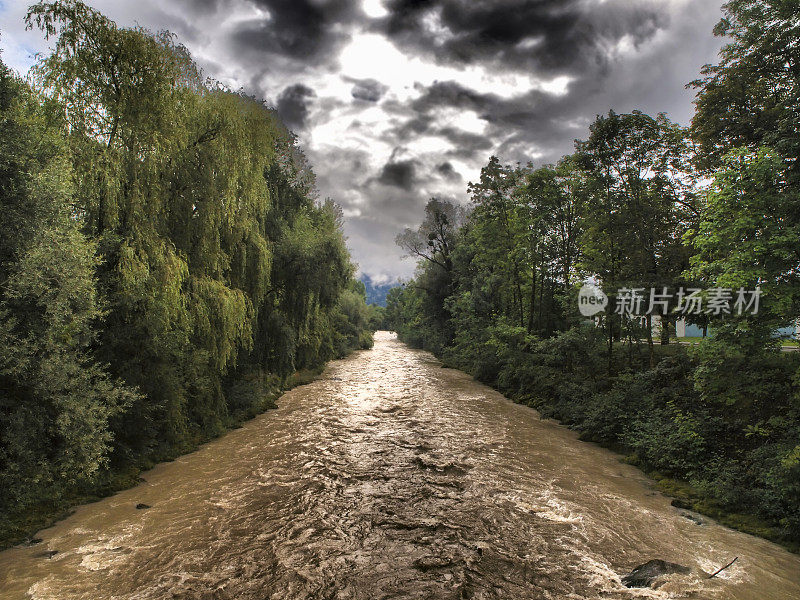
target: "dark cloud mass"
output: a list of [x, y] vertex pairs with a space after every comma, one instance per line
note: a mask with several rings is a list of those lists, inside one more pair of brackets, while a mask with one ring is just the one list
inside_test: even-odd
[[388, 89], [388, 87], [374, 79], [363, 79], [361, 80], [345, 78], [354, 83], [351, 93], [352, 97], [359, 100], [363, 100], [369, 102], [378, 102]]
[[436, 82], [427, 89], [418, 84], [417, 88], [423, 93], [410, 106], [418, 112], [424, 112], [443, 106], [474, 110], [482, 113], [492, 102], [492, 95], [469, 89], [453, 81], [445, 81], [443, 82]]
[[437, 165], [436, 170], [439, 175], [448, 180], [455, 182], [462, 181], [461, 175], [457, 172], [455, 170], [452, 164], [448, 161], [446, 161]]
[[[404, 227], [418, 224], [426, 200], [433, 195], [467, 201], [466, 181], [475, 180], [491, 153], [508, 162], [552, 163], [573, 150], [573, 139], [585, 139], [594, 116], [612, 109], [620, 113], [639, 109], [652, 114], [665, 110], [673, 120], [686, 124], [692, 113], [692, 94], [683, 84], [696, 78], [703, 64], [713, 63], [722, 41], [712, 36], [722, 0], [190, 0], [121, 2], [117, 0], [86, 0], [123, 26], [139, 24], [155, 31], [165, 28], [176, 32], [208, 74], [234, 89], [272, 100], [279, 115], [295, 131], [316, 172], [320, 197], [332, 197], [342, 206], [354, 259], [371, 276], [411, 274], [413, 263], [400, 261], [393, 239]], [[0, 1], [0, 27], [3, 31], [3, 58], [17, 68], [28, 68], [34, 51], [46, 51], [47, 45], [36, 32], [24, 32], [20, 24], [30, 0]]]
[[335, 51], [349, 40], [349, 36], [341, 32], [336, 25], [353, 21], [358, 11], [354, 2], [347, 0], [316, 1], [312, 0], [250, 0], [258, 7], [267, 12], [268, 16], [257, 22], [246, 22], [234, 32], [233, 41], [240, 49], [284, 56], [304, 62], [309, 65], [331, 60], [335, 55]]
[[276, 109], [280, 117], [289, 128], [296, 130], [301, 129], [305, 126], [309, 111], [308, 105], [309, 99], [315, 95], [314, 90], [302, 84], [294, 84], [284, 89], [278, 97], [276, 105]]
[[391, 13], [380, 26], [386, 34], [409, 51], [426, 54], [439, 62], [469, 64], [478, 61], [490, 61], [501, 65], [506, 69], [534, 69], [542, 74], [567, 71], [575, 73], [606, 67], [609, 60], [607, 49], [628, 35], [638, 44], [651, 37], [659, 30], [668, 26], [668, 14], [657, 3], [632, 0], [608, 0], [603, 3], [581, 0], [533, 0], [477, 2], [473, 0], [441, 0], [437, 1], [395, 0], [387, 5]]
[[191, 0], [191, 4], [193, 9], [198, 12], [203, 13], [215, 12], [219, 8], [219, 4], [218, 0]]
[[416, 180], [417, 161], [409, 159], [410, 160], [402, 160], [394, 162], [388, 162], [384, 165], [378, 178], [379, 182], [385, 185], [392, 186], [404, 189], [411, 189]]

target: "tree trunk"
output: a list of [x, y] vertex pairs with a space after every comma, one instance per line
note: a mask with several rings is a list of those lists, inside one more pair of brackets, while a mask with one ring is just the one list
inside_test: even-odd
[[531, 292], [529, 302], [529, 316], [527, 329], [528, 333], [532, 333], [534, 328], [535, 302], [536, 298], [537, 273], [535, 264], [531, 269]]
[[539, 298], [538, 317], [537, 319], [539, 328], [542, 329], [543, 314], [544, 292], [545, 285], [544, 270], [544, 257], [542, 257], [540, 264], [542, 271], [543, 276], [542, 276], [539, 288]]
[[613, 374], [613, 348], [614, 334], [612, 314], [606, 318], [608, 338], [607, 348], [608, 354], [607, 358], [608, 362], [608, 375], [610, 378]]
[[662, 322], [660, 341], [661, 345], [668, 345], [671, 335], [675, 336], [674, 326], [675, 328], [675, 323], [672, 319], [668, 319], [665, 315], [661, 317], [661, 324]]

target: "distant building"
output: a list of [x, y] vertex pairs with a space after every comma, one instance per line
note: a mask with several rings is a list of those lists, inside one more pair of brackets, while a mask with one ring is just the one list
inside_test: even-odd
[[[676, 323], [675, 332], [677, 338], [683, 338], [704, 337], [702, 328], [694, 324], [687, 323], [685, 319], [679, 319]], [[796, 339], [800, 339], [800, 318], [794, 325], [778, 329], [775, 333], [775, 337]], [[654, 316], [654, 326], [655, 321], [658, 317]], [[710, 330], [707, 334], [710, 335]]]
[[703, 332], [702, 328], [696, 325], [687, 323], [685, 319], [679, 319], [676, 323], [676, 338], [691, 337], [703, 337]]
[[[674, 337], [679, 338], [699, 338], [712, 335], [710, 327], [704, 336], [703, 328], [695, 324], [689, 323], [683, 318], [676, 320], [674, 332]], [[793, 325], [778, 329], [775, 333], [775, 337], [794, 339], [800, 339], [800, 318]], [[661, 319], [659, 315], [653, 315], [651, 320], [652, 334], [654, 338], [659, 338], [661, 334]], [[635, 317], [642, 327], [646, 327], [646, 317], [642, 316]], [[597, 326], [601, 325], [599, 316], [585, 322], [593, 323]]]

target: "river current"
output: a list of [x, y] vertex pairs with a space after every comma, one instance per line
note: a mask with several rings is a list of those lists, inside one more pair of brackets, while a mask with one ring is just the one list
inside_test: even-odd
[[[638, 470], [620, 462], [616, 454], [577, 440], [576, 434], [507, 399], [461, 372], [444, 368], [428, 353], [409, 349], [388, 332], [377, 333], [375, 348], [331, 363], [319, 380], [282, 395], [279, 406], [193, 453], [144, 473], [144, 484], [78, 509], [73, 515], [37, 535], [44, 541], [0, 552], [0, 599], [87, 599], [285, 600], [296, 599], [598, 599], [673, 598], [779, 600], [800, 599], [800, 558], [771, 543], [722, 527], [703, 517], [699, 525], [677, 509]], [[652, 557], [688, 565], [692, 573], [661, 578], [656, 589], [627, 589], [620, 577]], [[738, 555], [738, 561], [714, 579], [707, 575]]]

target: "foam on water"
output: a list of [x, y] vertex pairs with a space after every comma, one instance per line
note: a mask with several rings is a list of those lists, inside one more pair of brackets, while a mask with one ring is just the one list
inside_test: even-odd
[[[332, 363], [321, 379], [283, 395], [274, 409], [178, 461], [162, 464], [145, 475], [146, 483], [80, 509], [75, 515], [39, 534], [43, 543], [0, 553], [2, 600], [161, 600], [174, 597], [184, 600], [310, 600], [316, 598], [484, 598], [602, 600], [696, 598], [702, 600], [783, 600], [800, 597], [800, 559], [769, 543], [713, 524], [698, 525], [681, 516], [634, 468], [525, 407], [514, 404], [460, 372], [443, 368], [427, 353], [409, 350], [390, 335], [378, 334], [374, 350]], [[655, 558], [687, 565], [692, 573], [658, 578], [655, 589], [627, 589], [620, 579], [634, 567]], [[737, 564], [710, 581], [705, 577], [737, 555]], [[154, 507], [136, 511], [138, 502]]]

